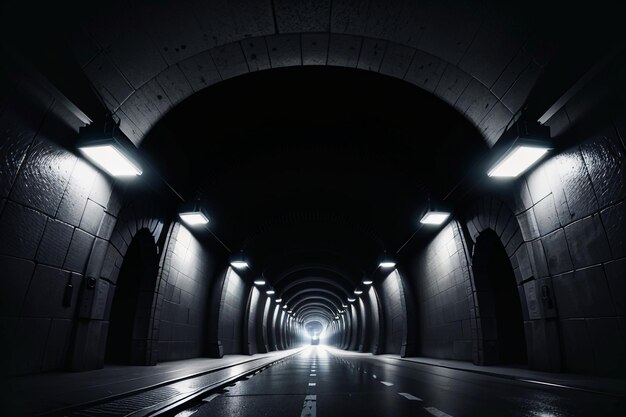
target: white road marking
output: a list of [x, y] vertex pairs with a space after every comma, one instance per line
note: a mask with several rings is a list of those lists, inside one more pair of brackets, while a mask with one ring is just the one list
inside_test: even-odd
[[308, 386], [316, 386], [316, 383], [315, 382], [312, 382], [308, 383]]
[[379, 381], [383, 384], [387, 386], [393, 386], [394, 384], [389, 382], [383, 381]]
[[301, 417], [316, 417], [316, 395], [307, 395], [304, 402], [303, 407], [301, 414]]
[[452, 416], [434, 407], [425, 407], [424, 409], [428, 412], [434, 416], [439, 417], [452, 417]]
[[416, 401], [422, 401], [422, 399], [414, 396], [408, 393], [398, 393], [399, 395], [404, 397], [409, 400]]
[[213, 400], [214, 399], [220, 395], [216, 393], [213, 394], [201, 400], [204, 402], [209, 402]]

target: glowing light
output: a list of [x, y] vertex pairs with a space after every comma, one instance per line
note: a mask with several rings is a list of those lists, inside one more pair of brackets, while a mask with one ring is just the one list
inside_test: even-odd
[[283, 307], [282, 307], [284, 310], [288, 308], [288, 306], [287, 305], [283, 305]]
[[383, 261], [385, 262], [381, 262], [379, 265], [380, 268], [392, 268], [396, 266], [395, 262], [387, 261]]
[[267, 290], [266, 293], [267, 295], [271, 295], [275, 294], [275, 291], [273, 290]]
[[349, 298], [347, 299], [349, 303], [352, 303], [357, 300], [354, 298]]
[[364, 280], [362, 283], [365, 285], [372, 285], [373, 283], [373, 281], [371, 280]]
[[199, 225], [203, 225], [209, 223], [209, 219], [201, 212], [197, 211], [195, 212], [190, 212], [180, 213], [179, 216], [185, 223], [192, 226]]
[[105, 144], [103, 145], [83, 146], [78, 148], [82, 154], [91, 161], [111, 175], [118, 177], [127, 177], [138, 176], [142, 174], [142, 170], [118, 148], [112, 144]]
[[422, 218], [419, 222], [423, 224], [434, 225], [440, 225], [446, 221], [450, 217], [450, 213], [439, 211], [428, 211]]
[[248, 267], [248, 263], [245, 261], [237, 260], [239, 261], [233, 261], [231, 262], [231, 266], [237, 269], [244, 269]]
[[491, 177], [496, 177], [513, 178], [517, 177], [528, 169], [544, 156], [549, 151], [549, 147], [521, 145], [517, 145], [507, 152], [499, 162], [489, 171], [488, 175]]
[[266, 281], [262, 279], [258, 279], [254, 281], [254, 284], [257, 285], [261, 286], [266, 284]]
[[359, 290], [354, 290], [354, 294], [359, 295], [363, 293], [363, 291]]
[[342, 303], [342, 307], [345, 308], [349, 307], [347, 305]]
[[278, 304], [280, 304], [282, 301], [282, 299], [280, 298], [278, 298], [274, 301]]

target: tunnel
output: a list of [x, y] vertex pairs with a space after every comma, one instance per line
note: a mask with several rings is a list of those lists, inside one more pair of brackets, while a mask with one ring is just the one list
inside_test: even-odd
[[617, 3], [579, 5], [563, 2], [349, 0], [143, 0], [98, 2], [10, 0], [0, 4], [0, 363], [0, 414], [50, 416], [336, 416], [354, 413], [366, 416], [620, 416], [626, 406], [626, 41], [622, 31], [623, 15]]

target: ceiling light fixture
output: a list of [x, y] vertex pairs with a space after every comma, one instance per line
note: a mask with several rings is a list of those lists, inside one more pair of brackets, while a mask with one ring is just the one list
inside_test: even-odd
[[373, 283], [373, 281], [371, 280], [365, 280], [361, 282], [365, 285], [372, 285]]
[[134, 177], [142, 174], [142, 169], [135, 159], [137, 153], [137, 149], [134, 145], [119, 128], [118, 124], [112, 120], [99, 124], [93, 124], [80, 128], [77, 148], [87, 159], [112, 176], [117, 177]]
[[275, 298], [275, 302], [278, 304], [279, 304], [283, 301], [282, 300], [281, 298], [277, 298], [276, 300]]
[[268, 295], [274, 295], [275, 293], [275, 291], [273, 290], [267, 290], [266, 293]]
[[354, 290], [354, 294], [359, 295], [363, 293], [363, 291], [361, 290]]
[[357, 300], [354, 298], [349, 298], [347, 299], [349, 303], [352, 303]]
[[260, 286], [267, 284], [265, 283], [267, 282], [263, 279], [258, 279], [254, 281], [254, 284]]

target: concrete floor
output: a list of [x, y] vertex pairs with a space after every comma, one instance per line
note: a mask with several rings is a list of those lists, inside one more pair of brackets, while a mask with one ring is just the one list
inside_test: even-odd
[[179, 417], [224, 416], [234, 417], [261, 416], [429, 416], [526, 416], [549, 417], [582, 416], [622, 416], [626, 401], [623, 397], [526, 382], [447, 368], [344, 352], [324, 347], [310, 347], [299, 354], [227, 389], [221, 393], [208, 395], [203, 402], [177, 414]]

